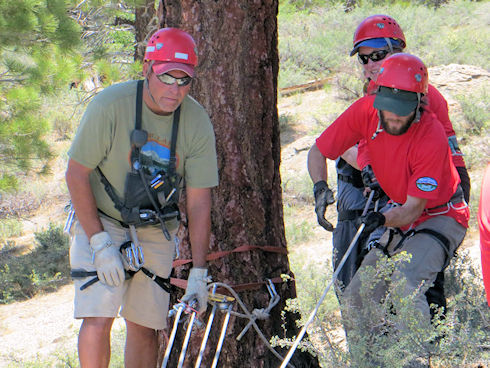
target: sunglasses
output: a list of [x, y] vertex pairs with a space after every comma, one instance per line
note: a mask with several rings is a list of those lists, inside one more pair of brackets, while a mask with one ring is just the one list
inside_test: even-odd
[[180, 78], [176, 78], [166, 73], [162, 74], [156, 75], [159, 80], [163, 83], [167, 85], [172, 85], [176, 82], [179, 87], [181, 87], [188, 85], [191, 82], [193, 78], [189, 76], [184, 77]]
[[366, 55], [361, 55], [363, 54], [358, 53], [358, 58], [361, 64], [368, 64], [369, 59], [374, 62], [376, 62], [382, 60], [389, 54], [389, 50], [378, 50]]

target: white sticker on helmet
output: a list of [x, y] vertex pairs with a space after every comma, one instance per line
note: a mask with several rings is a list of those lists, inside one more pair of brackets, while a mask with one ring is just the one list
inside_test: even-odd
[[153, 46], [147, 46], [146, 51], [147, 52], [151, 52], [155, 51], [155, 47]]
[[188, 60], [188, 54], [184, 53], [182, 53], [176, 52], [175, 54], [175, 58], [181, 59]]

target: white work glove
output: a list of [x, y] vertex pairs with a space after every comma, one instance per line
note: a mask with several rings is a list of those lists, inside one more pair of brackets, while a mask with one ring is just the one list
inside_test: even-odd
[[187, 285], [186, 292], [182, 299], [182, 302], [190, 303], [193, 299], [197, 299], [198, 303], [198, 307], [193, 306], [200, 313], [205, 312], [207, 307], [208, 294], [207, 285], [208, 281], [207, 270], [206, 268], [191, 268], [189, 276], [187, 281]]
[[92, 250], [92, 262], [95, 266], [100, 283], [101, 282], [109, 286], [118, 286], [125, 280], [125, 272], [120, 253], [117, 246], [113, 245], [110, 235], [104, 231], [94, 234], [90, 239], [90, 246]]

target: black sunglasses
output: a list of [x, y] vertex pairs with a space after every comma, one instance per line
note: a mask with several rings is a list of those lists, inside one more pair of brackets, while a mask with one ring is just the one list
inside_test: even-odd
[[376, 62], [382, 60], [389, 54], [389, 50], [378, 50], [366, 55], [362, 55], [358, 52], [358, 58], [361, 64], [368, 64], [369, 59], [374, 62]]
[[176, 82], [179, 87], [182, 87], [187, 85], [191, 82], [193, 78], [189, 76], [184, 77], [180, 78], [176, 78], [166, 73], [162, 74], [156, 75], [159, 80], [163, 83], [167, 85], [172, 85]]

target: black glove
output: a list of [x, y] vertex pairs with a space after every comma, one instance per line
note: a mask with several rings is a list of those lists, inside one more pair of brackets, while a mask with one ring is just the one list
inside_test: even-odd
[[377, 228], [384, 225], [386, 220], [386, 218], [382, 213], [378, 212], [371, 212], [366, 215], [359, 217], [356, 221], [358, 228], [361, 224], [365, 224], [365, 229], [364, 227], [363, 233], [367, 234], [372, 232]]
[[333, 225], [325, 219], [325, 214], [327, 206], [335, 202], [334, 195], [331, 189], [330, 190], [326, 182], [327, 181], [322, 180], [314, 184], [313, 190], [315, 199], [315, 211], [317, 215], [317, 221], [325, 230], [329, 231], [333, 231]]
[[370, 188], [370, 190], [375, 192], [374, 197], [373, 195], [373, 200], [376, 200], [380, 198], [385, 195], [385, 194], [380, 185], [370, 165], [368, 165], [362, 169], [361, 174], [363, 183], [366, 188]]

